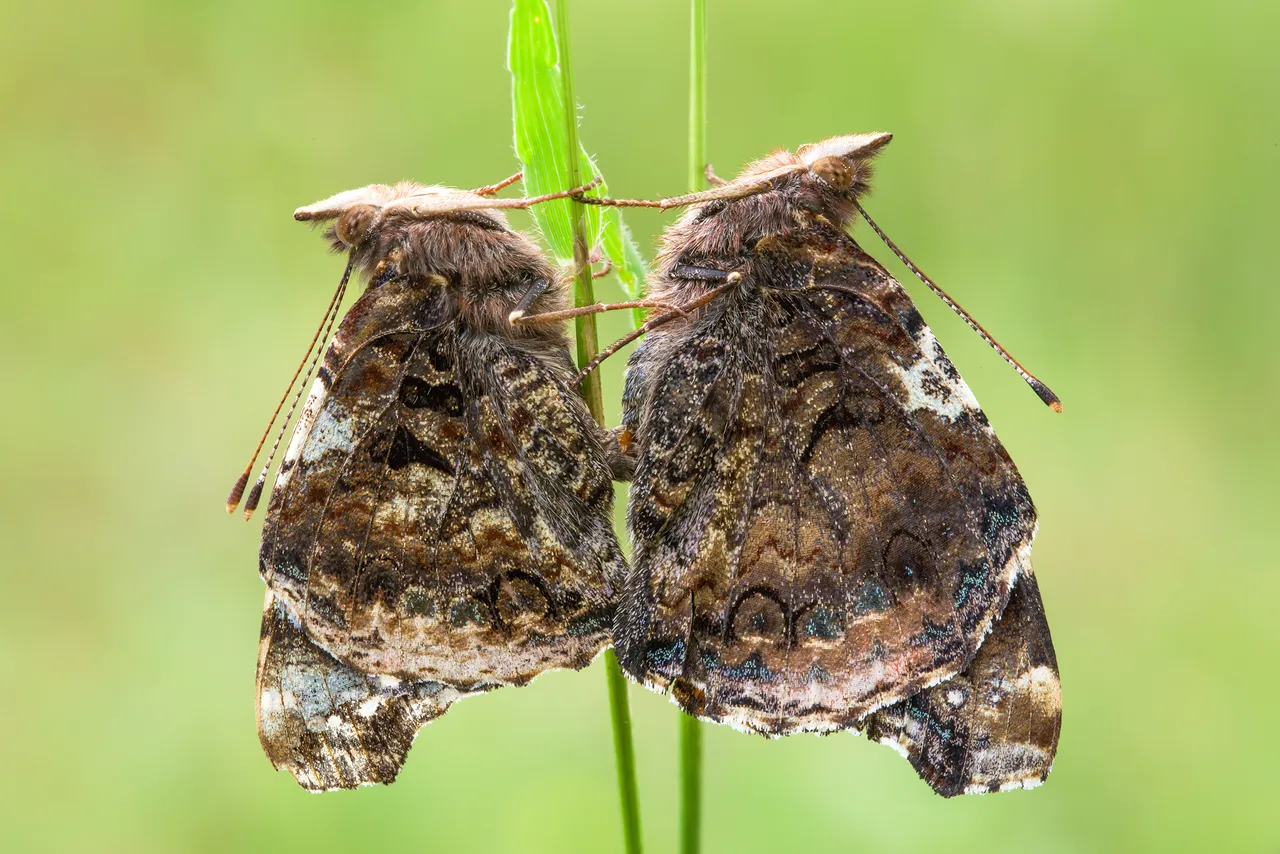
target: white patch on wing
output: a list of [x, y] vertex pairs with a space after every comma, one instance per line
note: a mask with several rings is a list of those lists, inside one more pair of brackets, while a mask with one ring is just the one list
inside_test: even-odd
[[1053, 714], [1061, 705], [1061, 691], [1059, 678], [1051, 668], [1042, 665], [1034, 668], [1017, 679], [1017, 687], [1020, 692], [1029, 697], [1048, 714]]
[[1000, 791], [1034, 788], [1043, 782], [1042, 778], [1048, 765], [1046, 752], [1033, 745], [1020, 743], [993, 743], [989, 746], [972, 752], [967, 763], [971, 782], [966, 788], [966, 793], [984, 793], [994, 786]]
[[897, 739], [888, 737], [880, 738], [880, 743], [891, 748], [905, 759], [909, 759], [909, 748], [907, 742]]
[[[319, 414], [302, 449], [302, 460], [306, 463], [314, 462], [330, 450], [348, 451], [352, 447], [353, 439], [350, 420], [346, 418], [336, 418], [331, 411], [332, 407], [326, 406]], [[295, 438], [301, 434], [302, 423], [295, 433]]]
[[313, 383], [303, 410], [296, 425], [291, 441], [286, 451], [284, 462], [291, 463], [298, 459], [307, 436], [310, 432], [320, 407], [329, 389], [318, 375]]
[[908, 397], [906, 407], [913, 412], [920, 409], [928, 409], [944, 419], [953, 420], [965, 412], [979, 411], [980, 405], [962, 378], [958, 376], [954, 379], [947, 376], [935, 360], [941, 351], [929, 327], [924, 327], [917, 338], [922, 356], [908, 369], [891, 362], [890, 368], [898, 374], [906, 389]]
[[264, 720], [273, 716], [279, 713], [283, 710], [283, 701], [279, 690], [272, 688], [264, 688], [259, 699], [259, 710]]

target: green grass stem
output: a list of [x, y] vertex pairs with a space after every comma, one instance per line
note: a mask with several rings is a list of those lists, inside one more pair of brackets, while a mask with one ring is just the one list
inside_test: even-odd
[[[642, 851], [638, 790], [627, 686], [613, 649], [608, 649], [604, 657], [611, 713], [625, 845], [628, 854], [638, 854]], [[555, 21], [564, 104], [566, 150], [568, 154], [570, 187], [583, 184], [580, 166], [576, 102], [573, 89], [567, 0], [556, 0]], [[586, 233], [584, 205], [576, 201], [572, 207], [573, 258], [574, 262], [574, 304], [581, 307], [595, 302]], [[575, 319], [578, 366], [589, 364], [599, 350], [595, 315]], [[604, 424], [603, 398], [599, 371], [594, 371], [584, 380], [582, 392], [592, 414], [600, 425]]]
[[[697, 191], [705, 188], [706, 142], [706, 0], [691, 0], [691, 27], [689, 93], [689, 190]], [[696, 854], [700, 849], [700, 833], [702, 794], [702, 726], [696, 718], [682, 713], [679, 726], [680, 776], [680, 851], [684, 854]]]

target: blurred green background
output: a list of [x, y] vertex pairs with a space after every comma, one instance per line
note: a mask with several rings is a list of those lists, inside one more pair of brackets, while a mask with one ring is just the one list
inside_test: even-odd
[[[463, 703], [422, 733], [396, 786], [310, 797], [263, 758], [254, 728], [253, 683], [262, 585], [255, 572], [258, 526], [225, 516], [221, 503], [322, 310], [343, 266], [290, 211], [341, 189], [404, 177], [474, 187], [513, 172], [504, 2], [0, 3], [0, 356], [4, 357], [0, 585], [0, 832], [5, 850], [144, 851], [230, 850], [609, 851], [621, 848], [603, 670], [558, 674]], [[1057, 768], [1039, 791], [942, 801], [890, 750], [849, 735], [769, 740], [707, 729], [706, 851], [1278, 850], [1277, 521], [1276, 197], [1280, 187], [1280, 8], [1265, 3], [984, 0], [964, 4], [710, 0], [709, 149], [721, 173], [773, 148], [852, 131], [893, 130], [868, 207], [897, 242], [1063, 396], [1066, 414], [1051, 415], [1009, 370], [915, 281], [904, 278], [1016, 458], [1042, 512], [1035, 560], [1062, 666], [1065, 718]], [[585, 107], [583, 135], [618, 195], [651, 196], [685, 189], [688, 12], [684, 2], [576, 2], [572, 21], [577, 95]], [[632, 689], [648, 850], [672, 850], [676, 825], [676, 711], [662, 697]], [[667, 217], [644, 210], [627, 216], [646, 253]], [[604, 372], [615, 420], [621, 359]], [[864, 227], [856, 235], [880, 259], [890, 258]], [[608, 341], [628, 322], [617, 314], [601, 328]]]

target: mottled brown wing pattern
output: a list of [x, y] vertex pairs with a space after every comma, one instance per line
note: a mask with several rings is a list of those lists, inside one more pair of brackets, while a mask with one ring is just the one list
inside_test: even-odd
[[343, 664], [311, 641], [285, 606], [269, 590], [263, 618], [258, 667], [258, 724], [262, 743], [270, 760], [278, 769], [287, 770], [308, 790], [350, 789], [359, 785], [394, 781], [421, 726], [443, 713], [459, 693], [436, 681], [406, 682], [395, 678], [365, 674]]
[[868, 737], [895, 748], [907, 758], [923, 779], [942, 795], [974, 794], [1037, 786], [1047, 778], [1055, 756], [1061, 721], [1061, 695], [1056, 659], [1035, 575], [1025, 569], [1017, 580], [1007, 606], [966, 671], [911, 698], [873, 713], [865, 722]]
[[524, 684], [545, 669], [586, 666], [610, 641], [614, 585], [625, 570], [612, 525], [612, 482], [599, 429], [571, 387], [572, 364], [549, 363], [514, 341], [470, 330], [452, 318], [443, 291], [428, 284], [395, 278], [368, 291], [346, 316], [328, 352], [276, 482], [264, 531], [259, 565], [277, 601], [311, 642], [343, 665], [407, 683], [441, 682], [454, 692], [470, 693], [508, 684]]
[[958, 673], [974, 654], [1026, 559], [1035, 523], [1030, 498], [975, 402], [896, 282], [842, 233], [810, 228], [791, 237], [762, 239], [745, 266], [743, 286], [717, 301], [691, 326], [651, 336], [629, 363], [626, 418], [641, 453], [628, 516], [637, 547], [617, 626], [620, 659], [632, 675], [673, 696], [697, 716], [772, 735], [851, 727], [866, 714]]

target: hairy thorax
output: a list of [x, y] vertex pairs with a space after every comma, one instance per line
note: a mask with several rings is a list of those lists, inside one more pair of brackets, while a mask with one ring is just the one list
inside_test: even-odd
[[[540, 280], [556, 282], [562, 278], [561, 272], [550, 264], [527, 237], [508, 228], [497, 213], [460, 212], [428, 219], [390, 218], [357, 251], [355, 260], [372, 286], [400, 276], [444, 288], [456, 311], [458, 321], [472, 331], [499, 335], [508, 339], [523, 340], [534, 346], [565, 347], [568, 343], [561, 325], [512, 325], [508, 316], [523, 295]], [[567, 307], [564, 287], [550, 287], [535, 303], [537, 313], [553, 311]]]
[[680, 275], [680, 268], [690, 266], [729, 272], [745, 272], [762, 240], [781, 238], [817, 228], [826, 231], [842, 231], [853, 213], [852, 204], [828, 190], [806, 173], [797, 173], [780, 179], [775, 189], [741, 199], [706, 202], [691, 209], [667, 231], [658, 260], [657, 274], [650, 279], [651, 295], [678, 305], [694, 300], [716, 284], [692, 279]]

